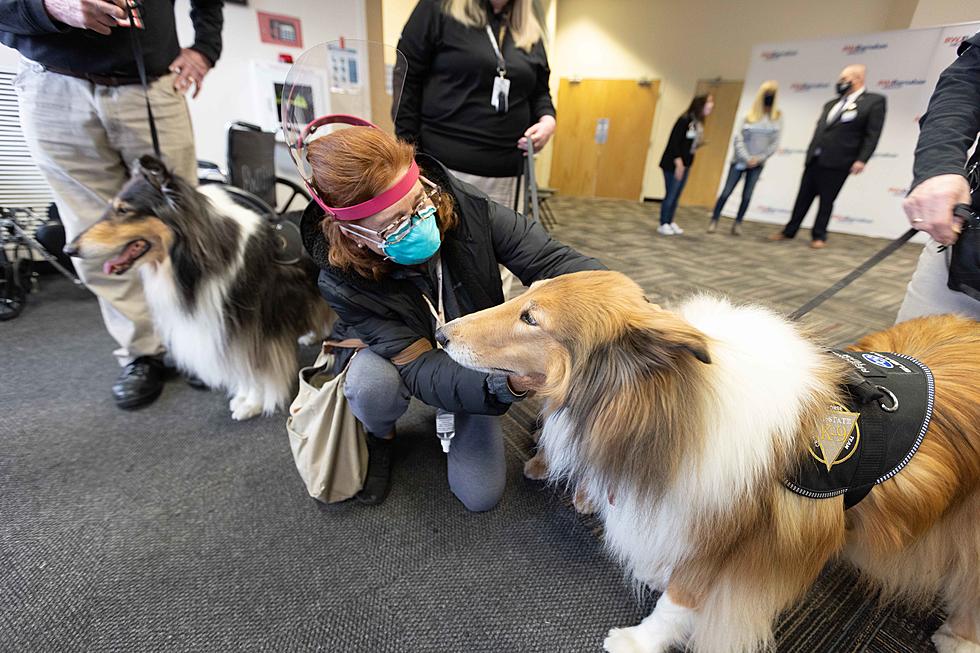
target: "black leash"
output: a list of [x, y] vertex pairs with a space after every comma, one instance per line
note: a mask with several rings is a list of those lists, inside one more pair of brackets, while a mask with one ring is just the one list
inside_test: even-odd
[[126, 6], [130, 27], [131, 45], [139, 76], [143, 89], [154, 152], [157, 159], [162, 159], [158, 136], [154, 118], [148, 95], [148, 81], [143, 53], [137, 32], [143, 28], [142, 18], [138, 9], [136, 0], [128, 0]]
[[900, 248], [919, 231], [915, 229], [909, 230], [877, 252], [845, 277], [810, 300], [787, 317], [792, 320], [798, 320], [857, 279], [874, 266], [889, 256]]

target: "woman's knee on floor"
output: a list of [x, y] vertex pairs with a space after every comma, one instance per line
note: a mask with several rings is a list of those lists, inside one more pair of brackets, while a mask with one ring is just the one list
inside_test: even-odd
[[472, 512], [483, 512], [491, 509], [498, 504], [504, 492], [506, 481], [506, 465], [502, 433], [498, 418], [486, 416], [457, 415], [457, 433], [449, 452], [448, 473], [450, 487], [455, 496]]

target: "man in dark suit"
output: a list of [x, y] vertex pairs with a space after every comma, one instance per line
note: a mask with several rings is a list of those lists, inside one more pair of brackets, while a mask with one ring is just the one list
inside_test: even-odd
[[861, 173], [876, 148], [882, 129], [886, 112], [885, 96], [865, 91], [866, 66], [858, 64], [848, 66], [842, 71], [836, 86], [839, 97], [826, 103], [818, 121], [806, 157], [806, 165], [790, 220], [783, 230], [770, 236], [770, 240], [786, 240], [794, 237], [814, 199], [819, 196], [820, 203], [812, 231], [811, 248], [820, 249], [826, 246], [827, 228], [835, 200], [848, 176]]

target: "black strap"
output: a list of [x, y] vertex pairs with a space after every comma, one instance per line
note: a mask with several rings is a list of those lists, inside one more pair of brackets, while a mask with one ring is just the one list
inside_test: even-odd
[[148, 84], [144, 58], [141, 45], [137, 33], [139, 29], [137, 26], [138, 22], [134, 14], [134, 8], [135, 2], [127, 2], [126, 6], [130, 27], [129, 26], [132, 50], [137, 67], [140, 80], [143, 88], [153, 147], [155, 155], [158, 159], [162, 159], [158, 136], [150, 102], [148, 95]]
[[844, 510], [851, 508], [863, 499], [873, 488], [880, 474], [884, 461], [886, 446], [883, 411], [880, 405], [876, 401], [869, 404], [867, 408], [862, 410], [862, 452], [848, 489], [844, 496]]
[[842, 279], [810, 300], [788, 316], [790, 320], [798, 320], [861, 276], [871, 268], [893, 253], [901, 247], [919, 231], [915, 229], [910, 229], [883, 248]]

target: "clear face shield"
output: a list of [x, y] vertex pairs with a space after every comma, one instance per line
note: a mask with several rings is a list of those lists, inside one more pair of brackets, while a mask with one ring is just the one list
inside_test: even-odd
[[316, 45], [300, 55], [289, 69], [278, 98], [282, 130], [289, 154], [311, 193], [324, 210], [340, 219], [354, 220], [353, 213], [343, 216], [332, 211], [317, 194], [313, 182], [313, 170], [307, 158], [308, 146], [314, 140], [335, 130], [358, 126], [376, 127], [393, 134], [393, 122], [399, 106], [408, 61], [396, 48], [377, 42], [342, 39]]

